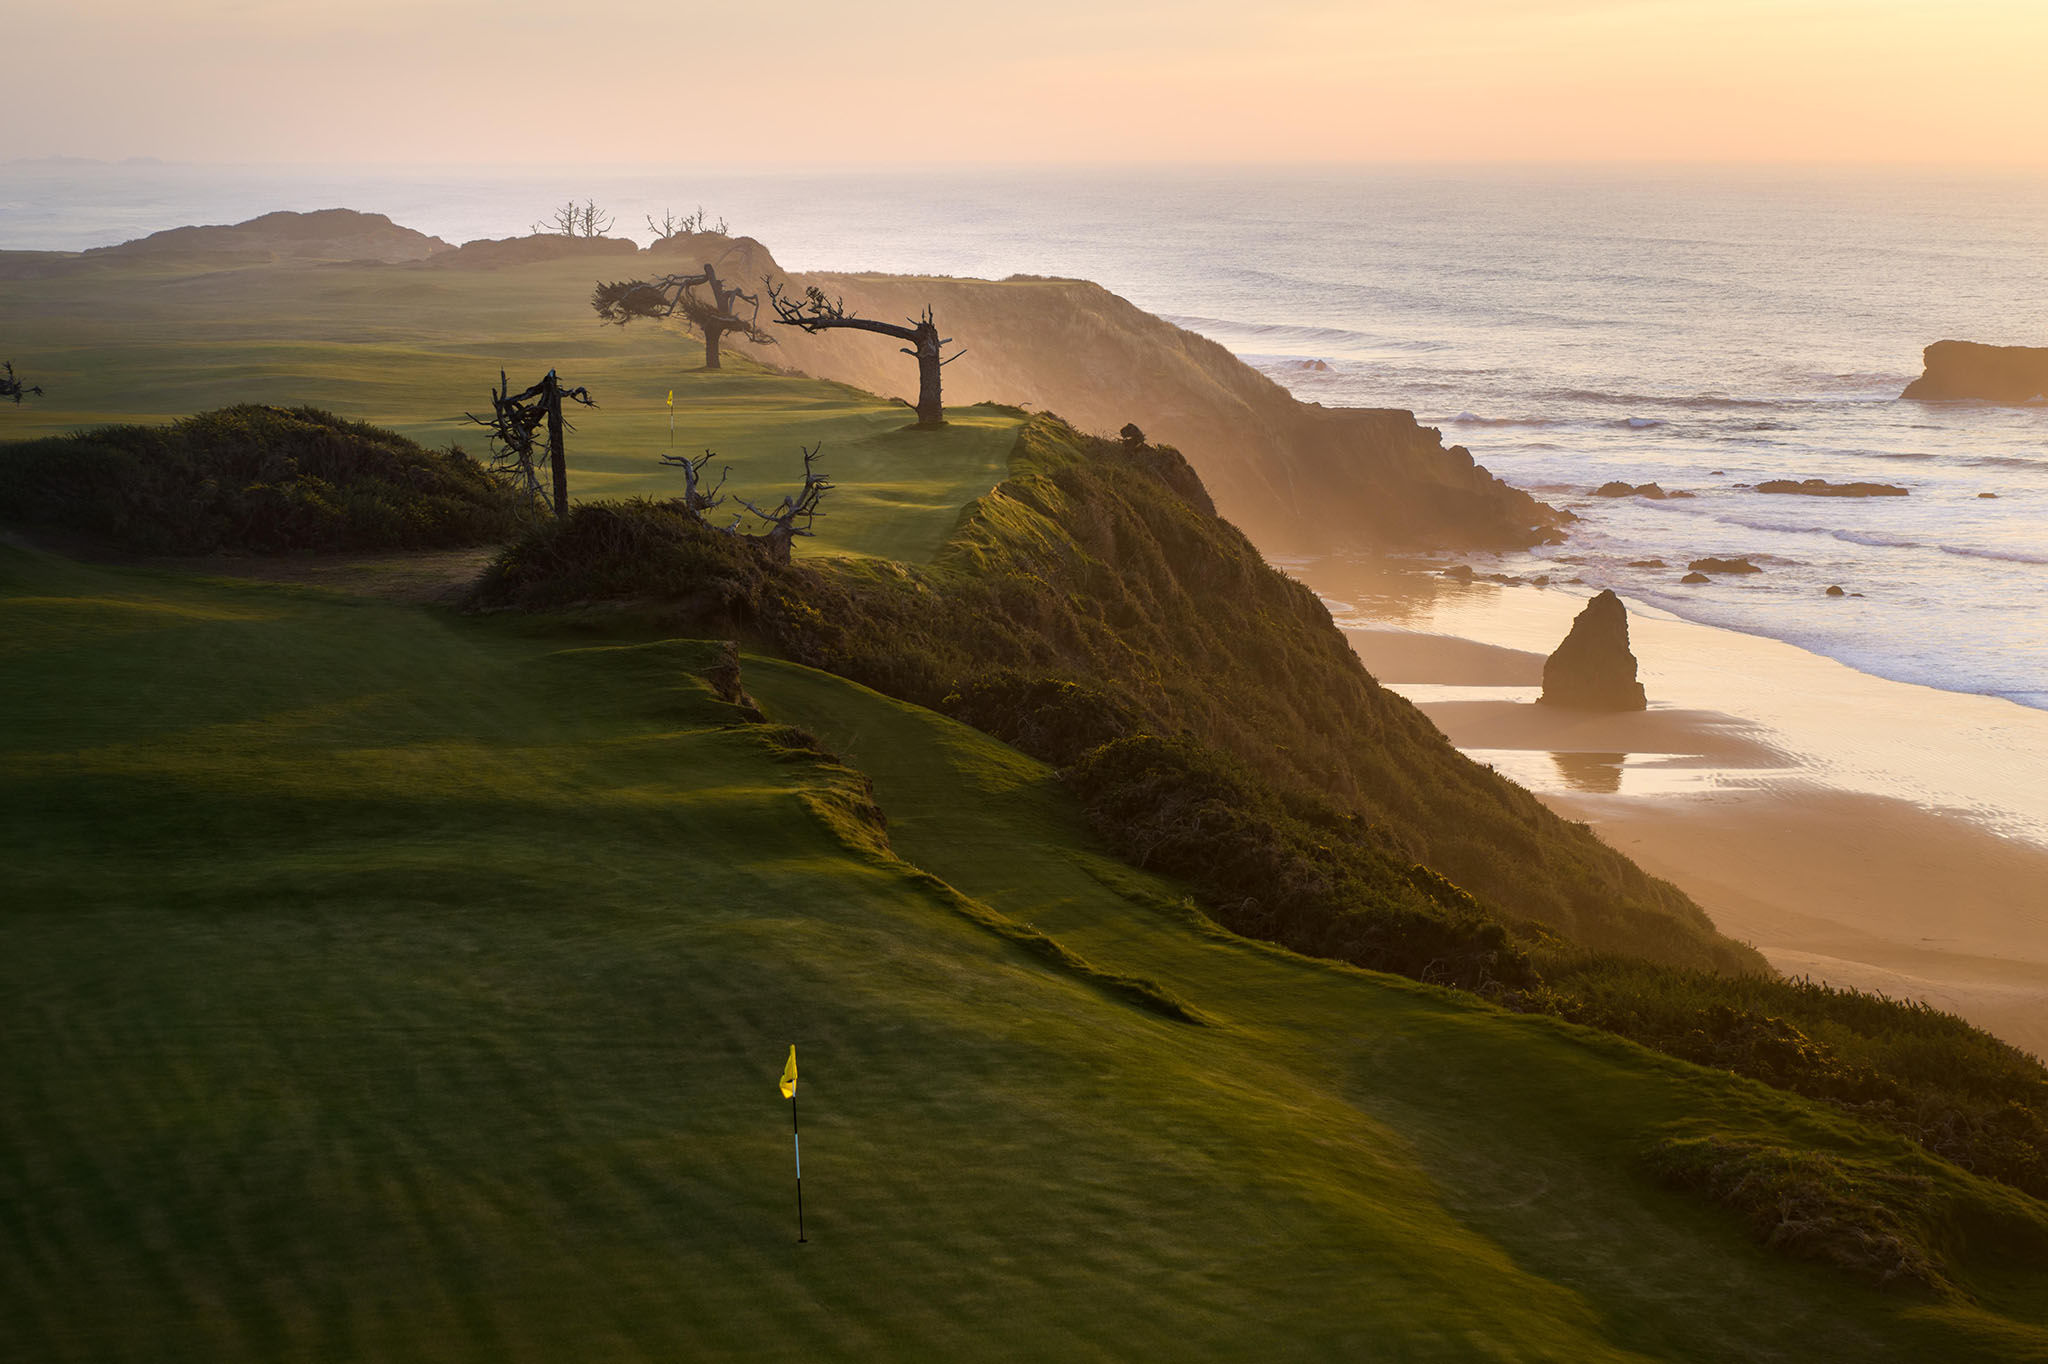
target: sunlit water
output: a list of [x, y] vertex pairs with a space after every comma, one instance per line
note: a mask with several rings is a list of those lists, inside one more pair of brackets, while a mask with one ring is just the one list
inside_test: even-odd
[[[563, 198], [594, 196], [644, 240], [643, 214], [702, 206], [769, 244], [786, 266], [995, 276], [1026, 272], [1087, 277], [1219, 340], [1314, 402], [1410, 408], [1507, 480], [1583, 517], [1567, 544], [1486, 566], [1582, 578], [1689, 618], [1783, 639], [1885, 677], [2048, 707], [2048, 408], [1901, 402], [1925, 343], [1948, 337], [2048, 346], [2048, 178], [1792, 172], [1572, 172], [1086, 173], [742, 176], [592, 171], [531, 174], [48, 167], [0, 166], [0, 247], [79, 248], [188, 222], [231, 221], [275, 208], [362, 207], [455, 241], [521, 232]], [[1893, 482], [1909, 497], [1861, 500], [1765, 495], [1738, 486], [1776, 477]], [[1681, 587], [1689, 559], [1749, 555], [1765, 573]], [[1597, 500], [1590, 491], [1611, 478], [1698, 493], [1688, 501]]]

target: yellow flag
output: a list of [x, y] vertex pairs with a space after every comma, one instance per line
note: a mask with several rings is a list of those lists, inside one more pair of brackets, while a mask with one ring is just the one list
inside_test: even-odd
[[673, 407], [673, 391], [672, 389], [667, 392], [667, 406], [672, 409]]
[[795, 1046], [791, 1044], [789, 1056], [780, 1080], [780, 1090], [784, 1098], [794, 1098], [798, 1075]]

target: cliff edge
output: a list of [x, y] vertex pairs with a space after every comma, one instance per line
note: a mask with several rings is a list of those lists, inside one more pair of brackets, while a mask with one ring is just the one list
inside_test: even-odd
[[[1110, 434], [1129, 422], [1184, 453], [1223, 512], [1269, 551], [1318, 552], [1348, 546], [1398, 549], [1523, 547], [1550, 538], [1570, 518], [1502, 482], [1405, 410], [1329, 408], [1303, 402], [1216, 343], [1148, 313], [1097, 284], [1074, 279], [1027, 277], [993, 280], [835, 273], [786, 274], [760, 242], [703, 234], [656, 243], [648, 252], [664, 270], [692, 269], [709, 260], [729, 279], [787, 278], [795, 292], [813, 284], [862, 316], [895, 321], [932, 307], [944, 334], [958, 339], [964, 352], [944, 370], [948, 407], [991, 401], [1052, 411], [1083, 430]], [[774, 327], [777, 345], [764, 347], [728, 340], [760, 360], [885, 395], [913, 393], [916, 373], [892, 339], [843, 331], [816, 336]]]

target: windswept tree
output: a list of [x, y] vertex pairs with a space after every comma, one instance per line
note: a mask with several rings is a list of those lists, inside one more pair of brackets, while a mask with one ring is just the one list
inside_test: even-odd
[[11, 400], [18, 406], [26, 396], [41, 396], [43, 392], [40, 386], [27, 386], [16, 376], [12, 362], [8, 361], [0, 365], [0, 369], [4, 369], [4, 375], [0, 375], [0, 400]]
[[[502, 369], [500, 386], [492, 391], [492, 413], [488, 417], [473, 413], [465, 414], [470, 421], [489, 430], [493, 454], [492, 471], [514, 483], [530, 496], [551, 508], [557, 519], [567, 516], [568, 500], [564, 435], [570, 425], [561, 413], [564, 399], [593, 408], [597, 406], [584, 387], [563, 388], [554, 369], [522, 393], [512, 395]], [[538, 475], [539, 433], [544, 424], [547, 431], [547, 454], [551, 467], [551, 492], [543, 486]]]
[[720, 279], [713, 265], [707, 262], [697, 274], [660, 276], [656, 279], [600, 282], [591, 297], [592, 306], [602, 320], [621, 326], [634, 319], [680, 319], [704, 339], [705, 370], [721, 369], [721, 340], [728, 333], [738, 333], [759, 344], [773, 344], [773, 338], [759, 327], [760, 298]]
[[842, 299], [830, 299], [815, 285], [807, 287], [802, 299], [792, 299], [771, 279], [764, 282], [779, 325], [794, 326], [810, 334], [833, 329], [856, 329], [889, 336], [905, 342], [901, 352], [915, 358], [919, 367], [919, 396], [913, 407], [919, 427], [933, 428], [945, 425], [941, 391], [941, 368], [967, 353], [964, 349], [949, 356], [943, 352], [953, 339], [940, 337], [931, 308], [927, 306], [921, 319], [908, 319], [901, 325], [858, 317], [847, 312]]

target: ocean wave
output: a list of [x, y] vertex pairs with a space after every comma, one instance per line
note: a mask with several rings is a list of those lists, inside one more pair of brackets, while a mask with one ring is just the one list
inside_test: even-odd
[[1663, 426], [1668, 423], [1663, 419], [1645, 418], [1630, 415], [1622, 424], [1631, 429], [1640, 430]]
[[1965, 465], [2038, 469], [2048, 467], [2048, 460], [2023, 456], [1977, 456], [1960, 461]]
[[1582, 389], [1546, 389], [1534, 394], [1538, 400], [1631, 407], [1663, 407], [1693, 410], [1785, 410], [1809, 404], [1794, 400], [1771, 398], [1738, 398], [1712, 394], [1682, 396], [1608, 392]]
[[1825, 532], [1835, 539], [1868, 547], [1907, 549], [1932, 549], [1948, 555], [1965, 558], [2019, 564], [2048, 566], [2048, 554], [2032, 553], [2015, 550], [2003, 550], [1974, 546], [1941, 544], [1883, 535], [1879, 533], [1836, 529]]
[[1447, 419], [1447, 424], [1466, 425], [1488, 427], [1517, 427], [1540, 428], [1560, 426], [1566, 423], [1551, 419], [1531, 418], [1501, 418], [1483, 417], [1467, 411]]
[[1868, 547], [1883, 548], [1922, 549], [1931, 547], [1924, 542], [1901, 537], [1884, 535], [1876, 532], [1821, 528], [1815, 528], [1816, 533], [1824, 533], [1835, 539]]
[[1941, 552], [1959, 557], [2031, 565], [2048, 566], [2048, 555], [1990, 549], [1967, 546], [1938, 545]]
[[1419, 339], [1401, 339], [1336, 327], [1281, 323], [1257, 323], [1201, 316], [1161, 314], [1162, 319], [1176, 326], [1204, 334], [1219, 333], [1235, 338], [1254, 339], [1261, 343], [1318, 347], [1368, 347], [1372, 349], [1423, 353], [1445, 349], [1444, 343]]

